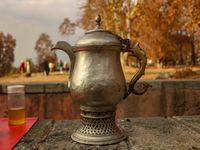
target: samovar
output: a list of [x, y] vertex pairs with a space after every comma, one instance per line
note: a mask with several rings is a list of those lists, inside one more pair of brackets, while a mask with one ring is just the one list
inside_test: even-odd
[[[138, 43], [135, 48], [130, 48], [130, 39], [123, 39], [119, 36], [111, 32], [100, 27], [101, 17], [98, 15], [95, 20], [97, 23], [96, 27], [88, 32], [76, 42], [75, 46], [71, 47], [66, 41], [58, 41], [56, 45], [51, 49], [59, 49], [65, 51], [69, 56], [71, 64], [69, 75], [68, 86], [73, 101], [79, 103], [80, 105], [82, 120], [82, 125], [78, 128], [76, 132], [71, 135], [72, 139], [80, 143], [98, 145], [105, 145], [115, 143], [125, 139], [126, 135], [118, 127], [115, 122], [115, 115], [116, 105], [126, 98], [131, 93], [139, 95], [145, 93], [150, 85], [146, 83], [143, 83], [143, 89], [140, 91], [135, 90], [134, 86], [138, 79], [144, 74], [147, 61], [146, 55], [139, 46]], [[126, 86], [126, 81], [123, 72], [120, 60], [120, 52], [130, 52], [130, 55], [136, 57], [139, 61], [140, 67], [130, 82], [128, 90]]]

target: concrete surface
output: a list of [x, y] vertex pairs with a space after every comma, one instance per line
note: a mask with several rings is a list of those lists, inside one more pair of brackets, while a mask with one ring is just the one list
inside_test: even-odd
[[80, 144], [74, 141], [70, 138], [71, 134], [76, 130], [81, 123], [81, 120], [62, 120], [54, 122], [51, 120], [39, 120], [14, 148], [14, 150], [31, 150], [35, 149], [42, 150], [200, 150], [200, 116], [177, 116], [172, 118], [164, 117], [140, 118], [129, 118], [119, 119], [116, 121], [118, 126], [126, 133], [127, 139], [118, 143], [111, 145], [101, 146], [97, 146]]
[[[0, 83], [0, 94], [7, 94], [7, 86], [12, 85], [18, 85], [20, 84], [25, 85], [25, 90], [26, 94], [39, 93], [64, 93], [69, 92], [67, 85], [67, 81], [65, 82], [57, 81], [59, 82], [39, 82], [21, 83]], [[200, 79], [160, 79], [158, 80], [140, 80], [136, 83], [135, 87], [139, 88], [142, 86], [140, 86], [142, 82], [146, 82], [152, 84], [153, 87], [149, 89], [158, 90], [159, 90], [167, 88], [183, 88], [183, 89], [187, 88], [191, 88], [200, 89]], [[127, 87], [130, 81], [128, 79], [127, 82]]]

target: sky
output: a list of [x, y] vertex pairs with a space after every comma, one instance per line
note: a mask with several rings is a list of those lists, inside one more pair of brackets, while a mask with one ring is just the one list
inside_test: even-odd
[[[31, 58], [35, 63], [37, 55], [35, 49], [34, 51], [35, 44], [41, 34], [44, 33], [48, 34], [51, 38], [54, 45], [58, 41], [66, 41], [73, 46], [79, 38], [86, 32], [82, 29], [77, 28], [74, 35], [66, 36], [62, 36], [59, 31], [59, 27], [66, 17], [70, 19], [71, 22], [75, 22], [77, 19], [80, 12], [78, 8], [84, 0], [0, 0], [0, 32], [4, 32], [4, 35], [11, 34], [16, 40], [16, 46], [14, 51], [15, 59], [13, 65], [18, 68], [22, 60], [26, 61], [26, 58]], [[69, 61], [68, 55], [62, 51], [58, 50], [56, 52], [59, 60], [65, 61]]]

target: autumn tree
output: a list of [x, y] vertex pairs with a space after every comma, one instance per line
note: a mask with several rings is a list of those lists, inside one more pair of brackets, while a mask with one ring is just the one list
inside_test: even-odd
[[[199, 33], [200, 25], [200, 1], [196, 0], [190, 0], [187, 2], [182, 2], [183, 4], [183, 14], [184, 14], [181, 21], [184, 23], [184, 27], [185, 27], [187, 31], [187, 35], [189, 40], [189, 42], [191, 46], [191, 59], [194, 65], [196, 64], [195, 53], [195, 43], [197, 42], [199, 43], [200, 41], [198, 41], [198, 36], [200, 36], [200, 31]], [[176, 3], [179, 5], [177, 1]]]
[[[195, 15], [191, 13], [195, 10], [197, 15], [200, 11], [198, 10], [199, 2], [190, 0], [191, 1], [171, 0], [164, 0], [158, 1], [150, 0], [141, 2], [136, 6], [137, 24], [132, 24], [134, 27], [137, 34], [136, 35], [137, 39], [141, 42], [142, 47], [144, 47], [149, 57], [154, 60], [162, 60], [168, 58], [172, 58], [175, 62], [179, 57], [181, 62], [183, 62], [183, 51], [190, 43], [191, 47], [191, 50], [193, 63], [195, 63], [194, 49], [194, 39], [197, 35], [199, 29], [198, 24], [198, 19], [192, 19]], [[192, 9], [188, 6], [194, 6], [194, 2], [196, 8]], [[194, 17], [197, 18], [199, 17]]]
[[[120, 36], [125, 39], [131, 39], [131, 47], [135, 46], [136, 42], [137, 41], [134, 41], [132, 37], [134, 30], [131, 25], [135, 20], [136, 19], [135, 10], [134, 8], [140, 0], [134, 0], [136, 1], [128, 0], [104, 0], [100, 1], [92, 0], [88, 0], [79, 8], [82, 12], [78, 21], [77, 21], [80, 27], [82, 27], [87, 30], [94, 28], [93, 18], [95, 18], [96, 14], [100, 14], [102, 17], [102, 21], [101, 26], [105, 29], [109, 30], [114, 33], [118, 34]], [[121, 53], [121, 60], [122, 66], [125, 66], [129, 65], [128, 62], [128, 57], [129, 53]]]
[[165, 52], [167, 47], [168, 37], [168, 31], [169, 27], [166, 21], [166, 17], [164, 13], [164, 9], [162, 1], [156, 1], [150, 0], [145, 2], [137, 4], [136, 9], [135, 7], [136, 11], [137, 18], [136, 22], [131, 25], [135, 28], [135, 33], [136, 41], [140, 41], [141, 45], [145, 50], [147, 54], [148, 58], [152, 58], [155, 62], [157, 62], [164, 57], [166, 57]]
[[2, 33], [4, 32], [0, 32], [0, 77], [3, 76], [11, 70], [12, 64], [14, 61], [14, 49], [16, 45], [16, 41], [12, 36], [12, 35], [8, 33], [7, 36]]
[[53, 62], [56, 63], [57, 61], [57, 56], [55, 52], [53, 51], [51, 51], [52, 46], [53, 48], [52, 39], [51, 41], [50, 36], [44, 33], [42, 33], [39, 37], [37, 41], [36, 42], [35, 49], [37, 53], [37, 57], [38, 65], [41, 65], [42, 63], [45, 59], [49, 62]]
[[[140, 42], [141, 46], [146, 52], [148, 57], [154, 60], [158, 64], [164, 60], [169, 59], [176, 61], [178, 59], [183, 62], [184, 55], [188, 55], [189, 51], [187, 50], [189, 45], [191, 50], [191, 57], [193, 61], [193, 64], [195, 64], [195, 45], [199, 36], [200, 12], [200, 1], [192, 0], [185, 1], [179, 0], [158, 0], [160, 1], [150, 0], [146, 1], [142, 0], [103, 0], [99, 1], [93, 0], [87, 0], [80, 6], [80, 12], [79, 19], [74, 23], [72, 23], [66, 18], [59, 28], [62, 35], [70, 35], [75, 33], [75, 27], [79, 27], [84, 29], [87, 31], [93, 29], [95, 26], [94, 19], [98, 13], [102, 16], [101, 27], [119, 35], [120, 36], [125, 39], [131, 39], [132, 47], [138, 42]], [[127, 56], [128, 58], [128, 53], [124, 53], [121, 56], [122, 65], [128, 65]]]
[[[178, 21], [179, 28], [180, 29], [175, 31], [179, 31], [179, 35], [181, 30], [182, 34], [182, 36], [185, 37], [182, 41], [186, 42], [190, 45], [191, 55], [191, 59], [194, 65], [195, 65], [196, 61], [195, 60], [195, 44], [199, 42], [198, 40], [198, 36], [200, 35], [199, 31], [200, 25], [200, 1], [192, 0], [185, 1], [177, 0], [172, 0], [168, 2], [170, 4], [169, 7], [170, 20], [174, 20], [177, 13], [178, 12], [179, 12], [179, 16], [176, 20]], [[186, 40], [187, 38], [187, 42]]]
[[59, 27], [59, 33], [60, 31], [62, 35], [68, 35], [66, 36], [70, 35], [73, 35], [75, 33], [75, 29], [77, 25], [75, 25], [77, 24], [72, 22], [67, 18], [66, 17]]
[[[134, 2], [130, 0], [122, 1], [124, 0], [103, 0], [99, 1], [93, 0], [86, 0], [80, 7], [80, 14], [78, 19], [75, 23], [71, 23], [68, 18], [65, 18], [61, 25], [60, 24], [59, 31], [60, 31], [62, 35], [67, 35], [74, 34], [74, 28], [77, 26], [86, 30], [87, 31], [92, 29], [95, 28], [94, 18], [99, 14], [100, 14], [102, 19], [101, 23], [101, 27], [110, 31], [117, 34], [123, 38], [127, 38], [131, 39], [132, 29], [130, 25], [134, 20], [134, 10], [133, 8], [135, 4], [137, 4], [138, 0]], [[122, 53], [121, 57], [122, 63], [122, 65], [128, 65], [128, 54], [126, 53]], [[135, 45], [135, 42], [132, 43]]]

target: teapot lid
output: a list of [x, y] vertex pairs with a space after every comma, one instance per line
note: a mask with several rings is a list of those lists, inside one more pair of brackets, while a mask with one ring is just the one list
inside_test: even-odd
[[123, 47], [119, 39], [115, 36], [113, 34], [111, 31], [104, 29], [100, 27], [101, 18], [99, 14], [95, 19], [95, 20], [97, 23], [96, 27], [92, 30], [88, 31], [78, 40], [73, 48], [77, 49], [78, 48], [83, 47], [100, 46], [117, 46], [121, 48], [122, 47]]

